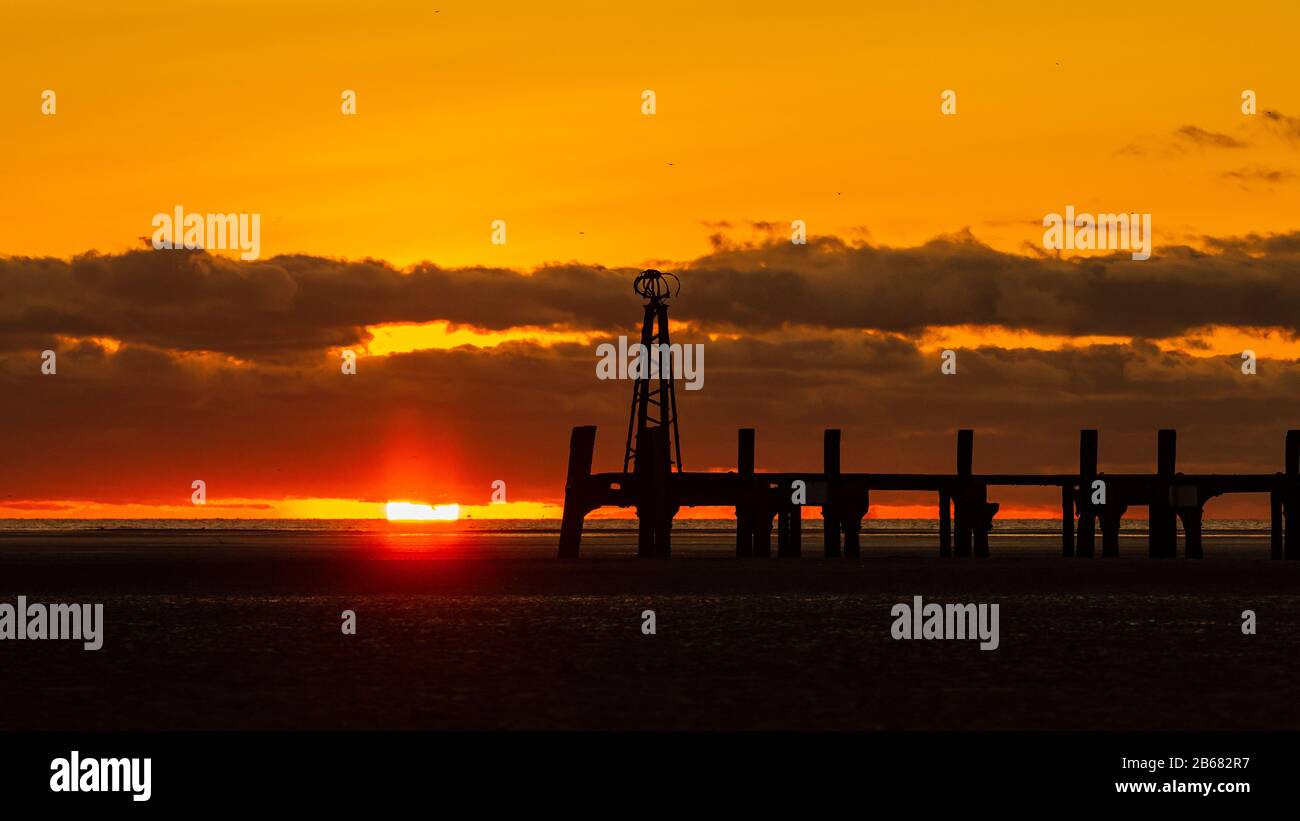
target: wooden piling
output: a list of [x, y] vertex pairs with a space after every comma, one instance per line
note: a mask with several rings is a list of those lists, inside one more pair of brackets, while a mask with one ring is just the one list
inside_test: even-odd
[[1073, 558], [1075, 553], [1074, 536], [1074, 522], [1073, 509], [1074, 501], [1072, 489], [1067, 485], [1063, 485], [1061, 489], [1062, 535], [1062, 554], [1064, 558]]
[[1287, 561], [1300, 559], [1300, 430], [1289, 430], [1286, 435], [1285, 446], [1285, 464], [1286, 472], [1284, 481], [1283, 502], [1284, 530], [1284, 557]]
[[969, 558], [972, 554], [972, 546], [975, 490], [970, 482], [973, 465], [973, 429], [960, 429], [958, 433], [957, 446], [957, 474], [958, 480], [954, 503], [956, 541], [954, 546], [953, 555], [958, 558]]
[[738, 430], [738, 448], [737, 467], [739, 476], [752, 478], [755, 470], [755, 428], [743, 428]]
[[823, 470], [827, 481], [826, 500], [822, 507], [824, 535], [824, 557], [829, 558], [837, 558], [841, 557], [840, 538], [841, 527], [835, 497], [838, 487], [838, 480], [841, 470], [840, 450], [841, 444], [841, 431], [837, 429], [826, 429], [824, 433], [824, 463]]
[[951, 500], [950, 493], [942, 489], [939, 493], [939, 552], [941, 557], [946, 558], [951, 557], [952, 553], [951, 536]]
[[653, 558], [655, 554], [654, 546], [656, 531], [652, 515], [638, 511], [638, 547], [637, 554], [638, 558]]
[[973, 429], [960, 429], [958, 433], [957, 448], [957, 472], [959, 476], [969, 477], [973, 470]]
[[1149, 557], [1165, 559], [1177, 557], [1177, 518], [1170, 499], [1170, 491], [1176, 470], [1176, 431], [1172, 429], [1161, 429], [1158, 433], [1157, 468], [1158, 480], [1154, 483], [1153, 497], [1149, 501], [1149, 522], [1148, 527]]
[[1281, 560], [1284, 554], [1283, 549], [1283, 496], [1281, 491], [1275, 490], [1270, 492], [1270, 558], [1274, 560]]
[[590, 475], [593, 460], [596, 426], [575, 426], [571, 433], [564, 503], [558, 552], [558, 559], [577, 558], [579, 554], [585, 515], [589, 508], [589, 500], [584, 497], [584, 483]]
[[861, 524], [868, 508], [867, 492], [862, 490], [863, 496], [844, 503], [840, 508], [840, 517], [844, 541], [844, 557], [854, 559], [860, 558], [860, 542]]
[[638, 491], [637, 513], [639, 521], [638, 534], [638, 556], [642, 558], [670, 558], [670, 550], [672, 514], [669, 496], [669, 477], [671, 470], [667, 429], [662, 427], [644, 428], [637, 436], [636, 462]]
[[844, 543], [843, 547], [844, 557], [850, 559], [860, 559], [860, 521], [851, 517], [842, 521], [842, 526]]
[[651, 444], [650, 429], [643, 427], [635, 433], [635, 441], [637, 458], [634, 465], [634, 472], [637, 489], [638, 547], [637, 554], [639, 558], [653, 558], [655, 533], [654, 518], [654, 478], [651, 474], [651, 466], [654, 460], [646, 457], [651, 453]]
[[987, 485], [981, 483], [974, 487], [974, 492], [972, 509], [976, 514], [972, 522], [973, 557], [978, 558], [987, 558], [989, 554], [989, 535], [992, 525], [992, 520], [998, 508], [998, 504], [992, 504], [987, 501]]
[[753, 551], [754, 515], [753, 507], [755, 458], [755, 430], [751, 428], [743, 428], [738, 431], [737, 473], [742, 487], [741, 492], [744, 501], [736, 506], [736, 525], [735, 529], [737, 558], [746, 558], [752, 556]]
[[786, 553], [779, 553], [779, 557], [786, 558], [798, 558], [802, 556], [801, 541], [801, 533], [802, 529], [801, 518], [802, 506], [795, 505], [790, 513], [789, 532], [789, 544]]
[[1080, 437], [1079, 485], [1076, 498], [1078, 517], [1075, 555], [1080, 558], [1093, 558], [1095, 549], [1095, 533], [1096, 513], [1091, 501], [1093, 491], [1092, 486], [1097, 477], [1098, 463], [1098, 432], [1094, 429], [1081, 429]]

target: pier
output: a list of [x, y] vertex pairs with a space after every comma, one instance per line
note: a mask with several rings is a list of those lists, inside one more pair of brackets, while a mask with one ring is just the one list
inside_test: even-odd
[[[635, 508], [638, 521], [638, 557], [669, 558], [673, 519], [684, 506], [734, 507], [737, 558], [769, 558], [772, 554], [772, 533], [775, 528], [778, 558], [802, 557], [802, 507], [819, 507], [823, 522], [823, 553], [826, 558], [860, 558], [862, 523], [869, 510], [872, 491], [917, 491], [935, 494], [939, 524], [938, 555], [945, 558], [980, 558], [989, 556], [989, 535], [1000, 505], [988, 501], [990, 486], [1039, 486], [1060, 488], [1062, 555], [1067, 558], [1094, 558], [1100, 529], [1102, 558], [1118, 558], [1121, 520], [1131, 507], [1147, 507], [1149, 518], [1148, 557], [1162, 559], [1178, 557], [1178, 521], [1182, 521], [1184, 557], [1203, 558], [1202, 515], [1207, 501], [1229, 493], [1269, 493], [1271, 523], [1270, 558], [1300, 560], [1300, 429], [1286, 432], [1282, 472], [1270, 474], [1185, 474], [1177, 471], [1177, 435], [1174, 429], [1158, 430], [1155, 472], [1148, 474], [1106, 474], [1099, 469], [1097, 429], [1080, 430], [1077, 474], [983, 474], [974, 472], [974, 430], [957, 430], [953, 474], [846, 473], [841, 470], [841, 430], [824, 430], [821, 473], [756, 472], [754, 428], [739, 429], [735, 472], [684, 472], [672, 358], [657, 369], [642, 368], [634, 383], [621, 473], [591, 473], [597, 428], [584, 425], [572, 428], [558, 558], [578, 558], [586, 514], [603, 507]], [[632, 290], [643, 299], [641, 349], [648, 352], [669, 344], [668, 303], [681, 292], [677, 276], [651, 269], [643, 271], [632, 281]]]
[[776, 531], [776, 556], [793, 559], [803, 555], [801, 507], [819, 507], [824, 524], [822, 554], [828, 558], [859, 559], [861, 531], [873, 491], [921, 491], [935, 494], [939, 525], [937, 552], [943, 558], [976, 558], [989, 556], [989, 537], [999, 505], [988, 501], [990, 486], [1039, 486], [1060, 488], [1062, 557], [1094, 558], [1099, 529], [1102, 558], [1118, 558], [1120, 523], [1129, 508], [1147, 507], [1149, 518], [1148, 557], [1167, 560], [1178, 556], [1178, 521], [1182, 521], [1184, 558], [1203, 558], [1202, 517], [1205, 504], [1214, 497], [1234, 493], [1268, 493], [1270, 498], [1270, 558], [1300, 560], [1300, 430], [1286, 431], [1282, 472], [1254, 474], [1187, 474], [1176, 471], [1177, 431], [1162, 428], [1158, 433], [1155, 471], [1146, 475], [1102, 473], [1098, 461], [1098, 431], [1080, 430], [1079, 472], [1066, 474], [983, 474], [974, 471], [974, 430], [957, 430], [954, 473], [944, 474], [848, 473], [841, 471], [841, 430], [824, 430], [822, 472], [756, 472], [754, 428], [738, 431], [736, 469], [725, 473], [673, 471], [681, 463], [670, 458], [669, 427], [643, 427], [636, 431], [635, 453], [651, 458], [637, 458], [632, 471], [591, 473], [597, 428], [581, 425], [572, 429], [558, 557], [578, 558], [586, 514], [603, 507], [635, 508], [638, 524], [638, 557], [669, 558], [673, 519], [684, 506], [734, 507], [737, 558], [766, 558], [772, 556], [772, 532]]

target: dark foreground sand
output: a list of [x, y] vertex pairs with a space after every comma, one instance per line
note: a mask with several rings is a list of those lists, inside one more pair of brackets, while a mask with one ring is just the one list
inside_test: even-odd
[[[0, 533], [0, 600], [104, 602], [105, 648], [86, 653], [78, 642], [0, 641], [0, 729], [479, 728], [1300, 729], [1296, 676], [1300, 669], [1300, 563], [1268, 562], [1266, 542], [1248, 539], [1210, 544], [1204, 561], [1149, 562], [1140, 541], [1127, 542], [1120, 560], [1062, 561], [1052, 540], [1001, 540], [991, 560], [939, 560], [926, 542], [870, 543], [861, 562], [818, 559], [807, 535], [805, 560], [738, 561], [727, 557], [726, 534], [685, 537], [671, 562], [632, 560], [625, 534], [596, 536], [582, 561], [556, 562], [552, 534], [405, 537], [379, 534], [193, 533], [158, 531], [48, 536]], [[934, 601], [1000, 603], [1001, 647], [985, 653], [973, 642], [892, 640], [890, 607], [915, 595]], [[1249, 607], [1259, 615], [1258, 635], [1242, 635], [1240, 613]], [[640, 614], [647, 607], [657, 613], [658, 634], [642, 636]], [[340, 634], [340, 612], [358, 613], [358, 636]]]

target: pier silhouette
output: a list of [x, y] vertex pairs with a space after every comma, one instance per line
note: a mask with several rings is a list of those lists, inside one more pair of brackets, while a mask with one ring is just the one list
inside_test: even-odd
[[[1121, 518], [1132, 507], [1149, 508], [1148, 557], [1176, 558], [1178, 520], [1183, 523], [1183, 555], [1190, 559], [1203, 558], [1202, 517], [1205, 504], [1214, 497], [1234, 493], [1269, 493], [1271, 517], [1270, 557], [1274, 559], [1300, 559], [1300, 429], [1286, 432], [1284, 472], [1269, 474], [1185, 474], [1176, 471], [1176, 431], [1159, 430], [1156, 471], [1149, 474], [1108, 474], [1098, 470], [1096, 429], [1080, 430], [1080, 472], [1069, 474], [981, 474], [973, 472], [974, 430], [957, 431], [955, 472], [948, 474], [850, 473], [840, 471], [841, 431], [825, 430], [822, 472], [755, 472], [755, 430], [739, 429], [737, 469], [723, 474], [669, 471], [665, 436], [652, 427], [638, 450], [661, 457], [641, 460], [635, 472], [591, 473], [596, 427], [580, 425], [572, 431], [558, 556], [575, 559], [579, 554], [585, 515], [600, 507], [634, 507], [639, 521], [638, 556], [668, 558], [673, 517], [685, 506], [730, 506], [736, 510], [736, 556], [741, 558], [770, 556], [774, 520], [779, 558], [802, 556], [801, 506], [821, 508], [824, 557], [859, 558], [862, 522], [869, 509], [871, 491], [927, 491], [936, 493], [939, 525], [938, 554], [942, 557], [986, 557], [998, 504], [987, 502], [990, 486], [1037, 486], [1060, 487], [1062, 555], [1068, 558], [1094, 558], [1097, 529], [1101, 531], [1102, 557], [1118, 557]], [[1105, 502], [1093, 504], [1097, 481], [1104, 483]], [[800, 481], [807, 495], [803, 505], [794, 503]]]
[[[739, 429], [735, 472], [683, 472], [672, 367], [652, 375], [646, 370], [635, 380], [623, 471], [592, 474], [596, 426], [572, 428], [558, 557], [578, 558], [586, 514], [603, 507], [634, 508], [638, 519], [638, 557], [669, 558], [673, 519], [684, 506], [721, 506], [735, 509], [736, 557], [769, 558], [775, 521], [778, 557], [791, 558], [803, 555], [801, 508], [819, 507], [823, 521], [823, 554], [829, 558], [859, 558], [863, 520], [869, 510], [871, 491], [918, 491], [936, 493], [939, 525], [938, 552], [941, 557], [988, 557], [990, 535], [999, 506], [987, 500], [990, 486], [1039, 486], [1060, 488], [1062, 556], [1069, 558], [1093, 558], [1100, 529], [1102, 558], [1118, 557], [1121, 519], [1132, 506], [1148, 508], [1148, 557], [1176, 558], [1178, 550], [1178, 521], [1183, 522], [1183, 555], [1190, 559], [1203, 558], [1202, 515], [1208, 500], [1230, 493], [1268, 493], [1270, 498], [1270, 556], [1274, 559], [1300, 559], [1300, 430], [1286, 431], [1283, 472], [1254, 474], [1183, 474], [1176, 467], [1176, 430], [1159, 430], [1155, 471], [1149, 474], [1108, 474], [1099, 470], [1097, 429], [1080, 430], [1079, 472], [1066, 474], [979, 474], [974, 472], [974, 430], [957, 430], [955, 470], [949, 474], [846, 473], [841, 471], [841, 430], [824, 431], [822, 472], [756, 472], [754, 428]], [[650, 270], [637, 277], [633, 289], [645, 299], [642, 344], [668, 343], [668, 274]]]

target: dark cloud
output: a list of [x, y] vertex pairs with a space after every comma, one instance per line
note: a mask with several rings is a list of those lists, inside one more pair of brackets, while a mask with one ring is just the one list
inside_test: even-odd
[[1260, 166], [1256, 166], [1227, 171], [1222, 174], [1223, 179], [1239, 183], [1242, 188], [1249, 189], [1261, 184], [1272, 185], [1288, 182], [1296, 178], [1296, 172], [1288, 169], [1272, 169]]
[[[893, 248], [818, 236], [799, 246], [778, 239], [746, 245], [720, 244], [709, 254], [676, 267], [684, 282], [673, 315], [711, 329], [750, 332], [779, 328], [877, 329], [909, 333], [944, 325], [1002, 326], [1045, 333], [1167, 337], [1212, 324], [1300, 329], [1300, 281], [1294, 276], [1300, 251], [1300, 233], [1204, 239], [1203, 248], [1161, 245], [1157, 214], [1154, 258], [1136, 262], [1122, 252], [1102, 257], [1065, 259], [1004, 253], [981, 244], [965, 231], [915, 247]], [[370, 324], [443, 320], [494, 330], [520, 326], [605, 330], [629, 327], [640, 315], [630, 284], [635, 271], [574, 263], [545, 265], [531, 272], [486, 267], [447, 269], [428, 262], [403, 271], [378, 260], [347, 261], [301, 255], [246, 262], [189, 251], [135, 251], [116, 255], [86, 254], [72, 259], [0, 258], [0, 351], [33, 351], [55, 346], [54, 337], [110, 337], [161, 350], [215, 351], [250, 360], [283, 361], [314, 357], [327, 348], [363, 344]]]
[[[0, 447], [7, 469], [0, 472], [0, 500], [92, 498], [106, 501], [187, 503], [193, 479], [205, 479], [212, 505], [232, 498], [331, 497], [486, 503], [494, 479], [506, 480], [512, 499], [560, 499], [569, 427], [598, 424], [597, 469], [617, 469], [624, 441], [630, 384], [596, 379], [596, 354], [591, 346], [513, 343], [493, 349], [464, 348], [361, 359], [356, 376], [343, 376], [336, 361], [248, 366], [129, 346], [112, 355], [92, 346], [60, 357], [58, 376], [41, 376], [35, 357], [0, 356]], [[843, 428], [847, 470], [950, 471], [957, 427], [977, 429], [976, 468], [989, 471], [1069, 471], [1077, 460], [1077, 429], [1100, 428], [1104, 468], [1113, 472], [1147, 470], [1153, 465], [1156, 429], [1179, 428], [1181, 470], [1279, 470], [1283, 431], [1298, 424], [1292, 406], [1300, 384], [1300, 363], [1262, 360], [1256, 376], [1243, 376], [1236, 357], [1196, 357], [1142, 343], [1047, 350], [970, 347], [959, 349], [956, 375], [941, 375], [938, 355], [900, 337], [846, 332], [810, 332], [707, 341], [679, 332], [679, 342], [705, 344], [705, 388], [679, 392], [684, 463], [691, 470], [732, 467], [736, 427], [756, 426], [760, 469], [816, 469], [822, 427]], [[999, 500], [1052, 501], [1007, 491]], [[904, 500], [883, 493], [878, 502]]]
[[[0, 454], [0, 500], [43, 503], [65, 499], [186, 504], [194, 478], [207, 480], [210, 500], [296, 496], [484, 502], [495, 479], [506, 479], [513, 499], [559, 499], [569, 427], [599, 424], [598, 469], [614, 469], [621, 458], [630, 386], [596, 379], [594, 345], [524, 343], [361, 358], [357, 376], [344, 376], [327, 348], [363, 342], [368, 324], [443, 319], [496, 329], [529, 324], [591, 330], [608, 339], [629, 331], [641, 314], [628, 269], [557, 263], [528, 272], [491, 268], [447, 269], [428, 263], [401, 270], [381, 261], [289, 256], [245, 263], [199, 252], [139, 252], [62, 259], [0, 259]], [[1077, 454], [1077, 428], [1099, 427], [1107, 470], [1149, 469], [1157, 427], [1179, 427], [1182, 469], [1273, 470], [1279, 465], [1282, 432], [1300, 422], [1290, 409], [1300, 386], [1300, 363], [1261, 360], [1258, 376], [1243, 376], [1236, 358], [1166, 351], [1147, 341], [1212, 324], [1298, 329], [1300, 234], [1205, 238], [1200, 249], [1173, 247], [1142, 263], [1120, 255], [1083, 260], [1003, 254], [960, 232], [908, 249], [814, 238], [804, 247], [778, 241], [726, 245], [676, 268], [684, 282], [672, 316], [708, 331], [738, 333], [710, 340], [679, 328], [676, 341], [705, 343], [705, 388], [679, 394], [687, 469], [730, 468], [736, 427], [758, 427], [760, 467], [815, 469], [822, 427], [844, 428], [847, 470], [945, 471], [951, 469], [954, 429], [977, 428], [977, 466], [987, 470], [1069, 470]], [[938, 325], [1004, 326], [1056, 334], [1104, 334], [1136, 337], [1133, 343], [1047, 350], [998, 348], [970, 340], [958, 350], [958, 374], [941, 376], [936, 352], [918, 348], [915, 334]], [[40, 374], [40, 350], [58, 350], [58, 376]], [[1009, 492], [1002, 500], [1052, 501]]]
[[[1157, 222], [1157, 257], [1137, 262], [1121, 254], [1087, 259], [1034, 258], [998, 252], [965, 236], [941, 238], [916, 248], [886, 248], [817, 238], [804, 247], [781, 243], [737, 250], [721, 249], [683, 268], [683, 295], [675, 309], [679, 317], [751, 330], [786, 324], [912, 332], [937, 325], [997, 325], [1046, 333], [1170, 336], [1209, 324], [1273, 326], [1296, 330], [1300, 288], [1294, 277], [1296, 237], [1290, 235], [1243, 241], [1223, 240], [1223, 250], [1212, 254], [1186, 247], [1160, 248]], [[1249, 245], [1266, 249], [1262, 256], [1244, 253]]]
[[1204, 149], [1224, 149], [1231, 150], [1249, 148], [1252, 143], [1224, 134], [1210, 131], [1201, 127], [1189, 124], [1181, 127], [1170, 133], [1159, 136], [1146, 136], [1122, 146], [1114, 152], [1115, 156], [1145, 157], [1153, 153], [1166, 159], [1174, 158], [1187, 153], [1189, 146]]
[[1263, 111], [1263, 122], [1274, 134], [1292, 142], [1300, 141], [1300, 118], [1284, 114], [1274, 110]]
[[1222, 238], [1204, 237], [1203, 242], [1208, 249], [1220, 254], [1249, 254], [1261, 259], [1274, 259], [1281, 260], [1292, 259], [1300, 254], [1300, 231], [1283, 234], [1248, 234], [1243, 236]]
[[1201, 147], [1229, 149], [1247, 148], [1250, 144], [1225, 134], [1212, 132], [1194, 125], [1185, 125], [1174, 132], [1177, 137]]

